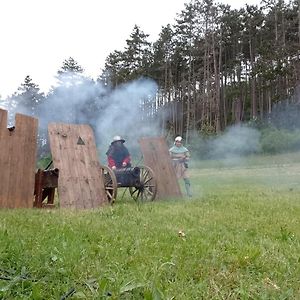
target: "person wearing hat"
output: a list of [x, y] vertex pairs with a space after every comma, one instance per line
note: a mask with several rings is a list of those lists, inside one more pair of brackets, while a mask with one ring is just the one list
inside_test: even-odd
[[119, 136], [115, 136], [112, 141], [107, 152], [106, 153], [108, 162], [108, 166], [112, 169], [117, 169], [129, 167], [131, 166], [131, 158], [128, 149], [124, 146], [125, 140]]
[[182, 145], [182, 138], [181, 136], [177, 136], [174, 141], [174, 145], [169, 149], [169, 151], [175, 170], [176, 175], [178, 179], [182, 179], [184, 180], [186, 192], [189, 197], [193, 197], [192, 196], [189, 177], [187, 170], [188, 166], [188, 161], [190, 157], [190, 154], [188, 149]]

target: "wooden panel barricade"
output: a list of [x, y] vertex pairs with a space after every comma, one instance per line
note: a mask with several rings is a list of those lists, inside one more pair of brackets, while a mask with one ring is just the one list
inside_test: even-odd
[[38, 119], [20, 114], [16, 114], [14, 127], [7, 128], [7, 111], [0, 109], [0, 208], [29, 208], [33, 207], [33, 200], [35, 176], [37, 140]]
[[181, 197], [182, 195], [180, 188], [169, 153], [167, 144], [163, 137], [153, 137], [151, 138], [143, 138], [139, 141], [144, 160], [144, 164], [150, 167], [154, 172], [157, 183], [157, 198]]
[[50, 141], [50, 145], [54, 167], [59, 169], [58, 188], [60, 207], [67, 208], [85, 209], [98, 207], [108, 203], [101, 171], [98, 159], [94, 136], [91, 126], [85, 125], [80, 125], [57, 123], [51, 123], [48, 127]]

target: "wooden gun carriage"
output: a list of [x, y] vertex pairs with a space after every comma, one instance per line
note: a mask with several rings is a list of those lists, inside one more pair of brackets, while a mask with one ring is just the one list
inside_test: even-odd
[[111, 168], [104, 166], [100, 168], [104, 178], [104, 182], [107, 198], [110, 203], [114, 202], [117, 196], [117, 188], [129, 188], [129, 192], [132, 198], [136, 201], [152, 201], [155, 199], [157, 191], [157, 185], [154, 173], [150, 167], [143, 166], [124, 168], [113, 170]]
[[[157, 185], [154, 173], [151, 168], [144, 166], [124, 168], [113, 170], [111, 168], [104, 166], [99, 167], [103, 177], [104, 186], [108, 202], [112, 203], [116, 200], [118, 188], [128, 188], [131, 196], [135, 201], [152, 201], [155, 199], [157, 192]], [[59, 169], [48, 169], [49, 165], [45, 170], [38, 169], [35, 175], [35, 186], [34, 193], [35, 197], [33, 206], [39, 208], [45, 207], [50, 208], [54, 207], [54, 202], [55, 190], [58, 186]]]

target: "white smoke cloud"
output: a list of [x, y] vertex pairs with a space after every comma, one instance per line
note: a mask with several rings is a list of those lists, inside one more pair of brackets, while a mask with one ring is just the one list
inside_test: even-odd
[[1, 99], [0, 97], [0, 109], [8, 110], [8, 103], [6, 99]]
[[89, 124], [93, 127], [101, 159], [105, 160], [105, 153], [114, 135], [120, 135], [125, 139], [127, 147], [134, 152], [139, 152], [138, 139], [144, 136], [152, 136], [157, 135], [158, 129], [155, 123], [149, 121], [145, 114], [149, 112], [142, 111], [143, 103], [153, 105], [157, 89], [157, 85], [153, 80], [147, 79], [141, 79], [122, 85], [116, 89], [112, 90], [104, 86], [100, 83], [96, 83], [79, 75], [74, 77], [69, 76], [65, 76], [59, 87], [55, 88], [52, 94], [48, 95], [47, 101], [40, 107], [39, 114], [40, 127], [45, 130], [50, 122], [55, 122]]
[[151, 122], [149, 118], [145, 117], [147, 112], [141, 110], [144, 101], [149, 105], [153, 105], [154, 100], [157, 90], [157, 85], [154, 81], [146, 79], [141, 79], [123, 85], [110, 93], [105, 98], [103, 109], [96, 124], [96, 131], [97, 139], [102, 147], [106, 147], [111, 142], [114, 135], [120, 135], [127, 141], [126, 143], [132, 150], [137, 150], [138, 144], [138, 139], [145, 136], [154, 136], [158, 134], [159, 130], [157, 124]]
[[217, 138], [212, 141], [210, 146], [211, 150], [211, 157], [224, 159], [224, 162], [230, 164], [234, 164], [240, 161], [246, 155], [260, 152], [261, 148], [260, 139], [260, 132], [256, 129], [252, 128], [242, 125], [231, 127], [221, 136]]
[[10, 100], [10, 104], [5, 101], [1, 101], [1, 105], [9, 110], [9, 115], [13, 124], [15, 113], [21, 113], [27, 115], [35, 115], [39, 120], [39, 127], [40, 135], [44, 141], [47, 137], [47, 127], [50, 122], [58, 122], [76, 124], [90, 124], [93, 128], [97, 143], [100, 148], [101, 158], [105, 158], [105, 152], [112, 140], [113, 136], [120, 135], [126, 140], [126, 145], [134, 151], [139, 151], [138, 139], [145, 136], [154, 136], [158, 134], [158, 126], [148, 118], [149, 114], [148, 110], [141, 110], [145, 104], [149, 107], [154, 106], [158, 86], [153, 80], [147, 79], [140, 79], [124, 84], [113, 90], [80, 74], [69, 73], [65, 73], [58, 76], [59, 83], [57, 87], [53, 87], [51, 91], [47, 96], [45, 101], [37, 106], [34, 112], [30, 107], [30, 103], [19, 95], [13, 96]]
[[[84, 77], [79, 74], [65, 74], [59, 77], [60, 83], [58, 87], [53, 88], [53, 91], [47, 96], [47, 100], [43, 103], [39, 109], [39, 116], [41, 128], [47, 128], [48, 123], [53, 122], [76, 123], [88, 123], [90, 120], [90, 116], [87, 116], [86, 110], [88, 109], [88, 105], [101, 94], [103, 93], [104, 89], [101, 85], [97, 84], [92, 80]], [[97, 114], [95, 110], [93, 114]]]

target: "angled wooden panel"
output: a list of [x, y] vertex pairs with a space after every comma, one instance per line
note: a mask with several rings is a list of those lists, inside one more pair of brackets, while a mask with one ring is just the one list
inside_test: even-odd
[[155, 137], [151, 138], [143, 138], [139, 141], [144, 160], [144, 164], [150, 167], [154, 171], [157, 182], [157, 186], [158, 190], [157, 194], [157, 198], [181, 197], [182, 195], [180, 188], [169, 153], [167, 144], [163, 137]]
[[0, 110], [0, 193], [0, 207], [5, 208], [28, 208], [33, 206], [34, 183], [35, 177], [36, 160], [37, 136], [38, 120], [34, 118], [20, 114], [16, 114], [15, 128], [12, 130], [7, 129], [7, 112], [3, 110]]
[[2, 109], [0, 109], [0, 133], [1, 135], [1, 132], [5, 131], [1, 129], [8, 127], [7, 126], [7, 111]]
[[10, 203], [9, 194], [10, 171], [10, 159], [9, 154], [11, 151], [11, 144], [12, 139], [9, 138], [9, 132], [7, 128], [7, 111], [3, 110], [0, 110], [0, 170], [2, 170], [0, 173], [0, 208], [8, 208]]
[[50, 141], [50, 145], [54, 166], [59, 169], [58, 190], [60, 202], [60, 207], [82, 209], [95, 208], [108, 203], [105, 192], [103, 179], [101, 175], [93, 131], [89, 125], [80, 125], [57, 123], [51, 123], [48, 127]]

